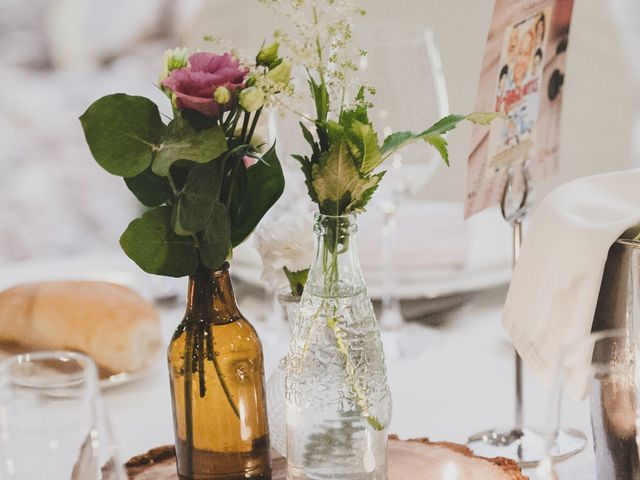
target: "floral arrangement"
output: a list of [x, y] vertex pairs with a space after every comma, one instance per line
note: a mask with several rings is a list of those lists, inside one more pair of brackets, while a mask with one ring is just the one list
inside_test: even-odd
[[305, 66], [311, 95], [315, 108], [314, 118], [304, 117], [300, 123], [302, 133], [310, 148], [310, 153], [295, 156], [302, 168], [311, 200], [317, 204], [321, 214], [335, 216], [363, 212], [385, 173], [379, 169], [394, 153], [413, 142], [423, 141], [437, 150], [448, 166], [449, 160], [447, 142], [444, 135], [464, 120], [483, 125], [489, 124], [500, 113], [473, 113], [469, 115], [448, 115], [425, 130], [417, 133], [406, 131], [391, 133], [381, 142], [367, 113], [373, 105], [368, 97], [375, 95], [375, 88], [360, 83], [353, 77], [357, 71], [356, 58], [367, 54], [353, 45], [352, 37], [353, 17], [365, 15], [365, 11], [351, 0], [320, 0], [313, 2], [301, 0], [258, 0], [291, 20], [295, 30], [295, 35], [277, 32], [276, 37], [289, 51], [293, 62]]
[[219, 268], [231, 254], [233, 248], [244, 241], [284, 191], [284, 176], [273, 145], [267, 151], [255, 131], [263, 108], [274, 104], [278, 95], [290, 93], [291, 62], [278, 56], [276, 44], [261, 49], [254, 61], [241, 60], [232, 51], [221, 55], [205, 52], [190, 53], [185, 47], [165, 52], [159, 86], [170, 100], [173, 116], [164, 124], [157, 105], [147, 98], [120, 93], [104, 96], [92, 104], [80, 118], [86, 139], [94, 159], [108, 172], [124, 178], [127, 187], [149, 211], [131, 222], [120, 238], [120, 244], [127, 255], [148, 273], [177, 277], [193, 274], [200, 264], [212, 270]]
[[[339, 258], [350, 250], [350, 238], [346, 226], [350, 223], [345, 217], [363, 212], [384, 176], [383, 164], [399, 150], [412, 143], [421, 141], [437, 150], [445, 163], [449, 164], [448, 145], [444, 135], [463, 121], [486, 125], [501, 115], [497, 113], [474, 113], [467, 115], [448, 115], [426, 129], [418, 132], [404, 131], [392, 133], [381, 141], [369, 116], [375, 89], [358, 81], [355, 75], [358, 69], [355, 59], [367, 54], [355, 46], [352, 37], [353, 18], [366, 14], [353, 0], [258, 0], [287, 18], [293, 23], [293, 33], [277, 32], [276, 37], [294, 63], [304, 65], [314, 110], [312, 115], [300, 115], [301, 132], [309, 147], [309, 152], [293, 156], [301, 166], [309, 196], [318, 207], [319, 214], [329, 217], [323, 225], [323, 249], [309, 275], [315, 287], [322, 286], [322, 299], [305, 315], [301, 314], [301, 324], [308, 320], [307, 324], [294, 334], [301, 337], [291, 341], [295, 347], [289, 372], [294, 378], [304, 366], [316, 329], [326, 328], [330, 330], [356, 407], [374, 431], [382, 431], [387, 428], [386, 421], [372, 413], [370, 399], [362, 385], [366, 383], [353, 366], [359, 364], [350, 342], [353, 327], [346, 324], [338, 304], [343, 282]], [[311, 295], [305, 304], [304, 296], [300, 312], [312, 304]], [[297, 107], [284, 106], [297, 114]]]

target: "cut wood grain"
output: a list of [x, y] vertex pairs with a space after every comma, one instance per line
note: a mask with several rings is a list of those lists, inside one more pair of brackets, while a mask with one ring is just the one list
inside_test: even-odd
[[[390, 480], [528, 480], [514, 461], [504, 458], [488, 458], [476, 457], [466, 446], [445, 442], [432, 442], [427, 439], [400, 440], [397, 436], [391, 435], [388, 450], [389, 476]], [[174, 446], [165, 446], [153, 449], [146, 453], [132, 458], [125, 464], [129, 480], [177, 480]], [[286, 459], [274, 455], [272, 480], [286, 480]], [[110, 479], [106, 474], [105, 479]]]

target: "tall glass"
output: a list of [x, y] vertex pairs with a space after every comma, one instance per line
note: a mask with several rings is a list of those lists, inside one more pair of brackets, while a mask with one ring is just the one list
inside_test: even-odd
[[616, 0], [611, 2], [611, 6], [620, 24], [622, 32], [623, 44], [628, 55], [635, 77], [635, 91], [633, 98], [635, 113], [632, 123], [632, 152], [633, 156], [632, 161], [635, 166], [640, 166], [640, 58], [637, 53], [640, 46], [640, 3], [636, 0]]
[[0, 364], [0, 478], [10, 480], [32, 480], [36, 479], [59, 480], [100, 480], [104, 477], [113, 480], [122, 480], [124, 477], [111, 435], [99, 391], [96, 367], [92, 360], [82, 354], [62, 351], [31, 353], [12, 357]]
[[[432, 31], [423, 26], [386, 23], [357, 26], [354, 30], [355, 43], [367, 53], [359, 58], [357, 77], [375, 88], [371, 117], [381, 140], [391, 133], [397, 131], [421, 131], [441, 117], [448, 114], [448, 100], [444, 72]], [[391, 342], [387, 349], [405, 357], [423, 351], [426, 339], [421, 338], [420, 331], [403, 333], [396, 331], [404, 326], [398, 297], [394, 292], [398, 290], [395, 260], [398, 240], [396, 234], [397, 211], [407, 200], [420, 194], [442, 162], [433, 149], [421, 144], [415, 144], [407, 147], [392, 157], [385, 166], [387, 173], [374, 198], [374, 203], [383, 218], [381, 251], [382, 307], [380, 322], [383, 329], [385, 343]]]
[[[631, 480], [640, 478], [640, 437], [638, 429], [640, 418], [638, 407], [640, 398], [640, 338], [636, 330], [621, 329], [605, 331], [593, 334], [566, 349], [559, 363], [549, 417], [549, 456], [537, 471], [539, 480], [591, 479], [598, 480]], [[556, 451], [556, 438], [565, 417], [573, 415], [572, 422], [576, 421], [576, 412], [582, 415], [582, 424], [592, 424], [587, 439], [595, 454], [577, 457], [570, 461], [559, 463]]]

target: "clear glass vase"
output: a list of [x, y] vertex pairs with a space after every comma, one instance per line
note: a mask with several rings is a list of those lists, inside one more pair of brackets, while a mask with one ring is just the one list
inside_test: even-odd
[[387, 433], [391, 412], [391, 399], [386, 376], [385, 364], [379, 329], [362, 275], [355, 242], [356, 215], [334, 216], [317, 215], [314, 229], [317, 236], [316, 254], [301, 301], [299, 315], [291, 328], [291, 339], [286, 369], [287, 441], [288, 480], [319, 480], [339, 478], [343, 480], [374, 480], [387, 479]]
[[[286, 374], [287, 358], [285, 355], [279, 362], [276, 368], [269, 377], [267, 384], [267, 406], [271, 447], [282, 456], [286, 457], [287, 434], [286, 429], [286, 405], [285, 384]], [[287, 321], [290, 329], [296, 322], [299, 312], [300, 296], [294, 296], [288, 290], [277, 294], [278, 303], [281, 308], [281, 312]]]

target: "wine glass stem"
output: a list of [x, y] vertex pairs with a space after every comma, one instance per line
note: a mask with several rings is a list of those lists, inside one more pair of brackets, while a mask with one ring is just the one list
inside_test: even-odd
[[396, 271], [394, 267], [393, 256], [396, 245], [396, 204], [395, 199], [391, 199], [381, 210], [383, 215], [382, 260], [382, 306], [381, 325], [383, 329], [391, 330], [400, 328], [402, 324], [402, 319], [399, 302], [393, 292], [397, 282]]
[[[515, 353], [515, 425], [516, 429], [521, 430], [524, 425], [523, 386], [522, 363], [522, 359], [516, 350]], [[522, 223], [521, 218], [513, 222], [513, 265], [514, 269], [519, 257], [522, 240]]]

